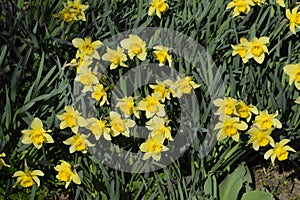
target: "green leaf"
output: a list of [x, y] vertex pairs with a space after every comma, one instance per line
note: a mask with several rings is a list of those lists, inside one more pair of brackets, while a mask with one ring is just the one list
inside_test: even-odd
[[244, 193], [241, 200], [261, 200], [259, 199], [266, 200], [273, 200], [273, 198], [271, 194], [267, 192], [259, 190], [255, 190], [253, 191], [249, 191], [251, 192]]

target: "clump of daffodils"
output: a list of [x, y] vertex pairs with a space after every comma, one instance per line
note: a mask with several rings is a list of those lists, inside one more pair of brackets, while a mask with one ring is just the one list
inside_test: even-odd
[[230, 97], [225, 97], [214, 100], [214, 105], [218, 108], [214, 115], [219, 115], [219, 122], [216, 124], [214, 129], [218, 131], [216, 136], [218, 141], [223, 140], [227, 138], [231, 138], [235, 141], [240, 143], [241, 139], [240, 134], [246, 134], [245, 136], [249, 138], [247, 144], [248, 145], [252, 144], [252, 146], [255, 151], [259, 151], [260, 148], [265, 148], [269, 145], [275, 149], [268, 150], [265, 155], [265, 159], [267, 159], [271, 156], [272, 164], [277, 157], [279, 161], [286, 160], [288, 157], [288, 151], [295, 152], [292, 148], [288, 146], [284, 146], [288, 140], [283, 140], [284, 142], [275, 143], [275, 142], [271, 134], [276, 129], [281, 129], [282, 125], [278, 118], [278, 110], [274, 113], [269, 114], [268, 110], [260, 111], [252, 104], [247, 105], [244, 101], [235, 99]]

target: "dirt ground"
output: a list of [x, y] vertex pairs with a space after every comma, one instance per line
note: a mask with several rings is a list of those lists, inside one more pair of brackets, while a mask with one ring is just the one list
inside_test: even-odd
[[254, 175], [255, 187], [257, 189], [266, 189], [273, 194], [275, 199], [280, 200], [300, 200], [300, 176], [299, 172], [295, 172], [294, 170], [290, 170], [288, 166], [283, 163], [274, 167], [268, 163], [262, 163], [259, 164], [252, 167], [253, 175]]

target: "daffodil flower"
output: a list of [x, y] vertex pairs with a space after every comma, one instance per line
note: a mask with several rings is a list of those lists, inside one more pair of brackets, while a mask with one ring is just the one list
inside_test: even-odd
[[300, 90], [300, 63], [296, 64], [291, 64], [287, 65], [283, 68], [285, 73], [289, 76], [289, 85], [292, 85], [293, 83], [293, 81], [295, 85], [298, 90]]
[[240, 43], [236, 45], [231, 45], [232, 49], [233, 47], [232, 56], [234, 56], [238, 54], [242, 59], [243, 63], [247, 63], [248, 62], [248, 58], [247, 60], [246, 55], [249, 49], [248, 49], [246, 45], [248, 42], [248, 40], [244, 37], [240, 39]]
[[236, 111], [236, 106], [238, 102], [236, 99], [229, 97], [224, 97], [223, 99], [221, 98], [214, 100], [213, 102], [215, 106], [219, 107], [215, 115], [220, 115], [224, 114], [229, 115], [234, 115], [232, 114], [238, 115]]
[[169, 139], [167, 140], [172, 141], [173, 139], [171, 135], [171, 127], [166, 125], [168, 120], [167, 118], [163, 118], [155, 116], [152, 118], [147, 122], [146, 123], [146, 128], [150, 130], [151, 130], [151, 132], [150, 134], [152, 138], [161, 137], [164, 139]]
[[36, 186], [40, 186], [40, 178], [39, 180], [38, 176], [44, 176], [44, 174], [43, 172], [39, 170], [35, 170], [31, 171], [29, 169], [26, 165], [26, 161], [25, 163], [25, 170], [23, 171], [18, 171], [14, 173], [12, 177], [17, 177], [17, 180], [14, 186], [15, 187], [16, 185], [20, 183], [21, 186], [26, 188], [29, 187], [30, 187], [35, 183], [38, 185]]
[[272, 137], [270, 135], [274, 129], [274, 128], [264, 130], [260, 130], [258, 127], [254, 126], [252, 126], [251, 129], [250, 129], [246, 132], [251, 135], [250, 141], [249, 139], [247, 146], [248, 145], [252, 143], [253, 145], [253, 149], [257, 151], [259, 150], [259, 147], [263, 147], [269, 144], [272, 144], [270, 145], [274, 146], [274, 141]]
[[169, 49], [169, 48], [161, 46], [154, 46], [153, 49], [155, 50], [154, 53], [156, 57], [156, 58], [159, 62], [159, 66], [163, 66], [166, 62], [167, 60], [168, 62], [170, 67], [172, 64], [172, 58], [170, 54], [168, 53]]
[[281, 7], [285, 7], [285, 3], [284, 0], [276, 0], [276, 3], [280, 5]]
[[94, 85], [100, 82], [99, 81], [96, 75], [97, 75], [97, 72], [95, 71], [92, 72], [89, 68], [80, 68], [80, 70], [78, 74], [77, 75], [74, 80], [79, 82], [84, 85], [82, 92], [93, 91], [93, 85]]
[[145, 142], [140, 145], [140, 147], [139, 147], [142, 152], [146, 152], [145, 153], [143, 156], [143, 160], [146, 160], [152, 157], [154, 160], [159, 161], [161, 157], [161, 152], [167, 151], [168, 149], [167, 147], [163, 145], [163, 140], [162, 140], [155, 138], [149, 137]]
[[131, 97], [125, 97], [121, 99], [118, 99], [118, 101], [116, 105], [116, 107], [119, 107], [121, 111], [125, 114], [126, 117], [130, 116], [131, 114], [135, 114], [133, 115], [137, 118], [140, 118], [138, 109], [137, 108], [134, 104], [134, 98], [130, 96]]
[[31, 124], [31, 129], [22, 130], [21, 132], [23, 133], [22, 143], [25, 144], [33, 144], [38, 149], [40, 149], [42, 147], [43, 143], [54, 143], [54, 141], [51, 135], [47, 134], [47, 132], [51, 132], [51, 130], [44, 130], [42, 122], [39, 118], [34, 118]]
[[130, 133], [129, 128], [135, 127], [136, 122], [130, 119], [122, 119], [120, 115], [120, 114], [116, 113], [118, 112], [111, 111], [109, 115], [110, 121], [109, 125], [111, 128], [112, 132], [112, 136], [115, 137], [119, 135], [120, 134], [124, 135], [124, 136], [128, 137], [130, 136], [129, 133]]
[[3, 166], [8, 167], [10, 167], [10, 165], [6, 164], [4, 160], [1, 158], [5, 158], [6, 156], [6, 155], [4, 152], [0, 154], [0, 170], [1, 170]]
[[289, 24], [290, 31], [294, 34], [296, 34], [295, 27], [300, 28], [300, 12], [297, 12], [299, 8], [299, 6], [296, 6], [296, 7], [292, 9], [292, 11], [289, 9], [286, 10], [286, 16], [289, 20], [290, 21]]
[[256, 5], [261, 6], [264, 4], [265, 4], [265, 0], [252, 0]]
[[267, 37], [260, 37], [259, 40], [256, 36], [249, 41], [250, 42], [245, 43], [246, 48], [250, 49], [248, 50], [246, 55], [245, 58], [246, 59], [254, 58], [255, 61], [260, 64], [263, 63], [263, 62], [265, 58], [265, 53], [268, 53], [268, 49], [266, 45], [269, 43], [269, 38]]
[[178, 78], [176, 82], [175, 83], [175, 92], [177, 97], [179, 98], [184, 94], [190, 94], [192, 89], [195, 89], [201, 86], [201, 84], [198, 84], [193, 81], [193, 77], [191, 76], [186, 76], [182, 78]]
[[68, 127], [70, 127], [72, 131], [72, 132], [77, 133], [78, 131], [79, 126], [84, 127], [87, 125], [87, 121], [82, 117], [81, 118], [81, 114], [71, 106], [65, 106], [64, 110], [66, 111], [65, 113], [58, 115], [57, 116], [58, 119], [61, 120], [60, 127], [60, 129], [64, 129]]
[[271, 156], [271, 161], [274, 166], [275, 160], [276, 158], [280, 161], [286, 160], [288, 157], [288, 151], [295, 152], [297, 152], [294, 149], [287, 145], [285, 145], [291, 141], [288, 139], [284, 139], [279, 142], [279, 143], [272, 144], [270, 145], [274, 148], [269, 150], [265, 153], [264, 157], [267, 161]]
[[239, 117], [247, 120], [247, 122], [249, 122], [252, 116], [252, 113], [256, 115], [258, 114], [258, 111], [256, 107], [250, 104], [251, 105], [247, 105], [242, 101], [238, 101], [238, 103], [236, 105], [236, 111]]
[[53, 168], [57, 171], [58, 171], [58, 173], [56, 177], [58, 179], [61, 181], [67, 182], [66, 183], [65, 188], [67, 189], [69, 185], [71, 182], [72, 181], [76, 184], [81, 184], [81, 181], [79, 176], [74, 168], [74, 167], [71, 166], [70, 163], [69, 163], [65, 161], [61, 161], [61, 164]]
[[214, 130], [216, 130], [220, 129], [218, 132], [217, 136], [217, 140], [219, 141], [224, 139], [228, 137], [230, 137], [237, 142], [239, 141], [239, 130], [243, 131], [247, 129], [248, 127], [248, 126], [245, 122], [241, 121], [240, 120], [238, 117], [231, 117], [227, 115], [221, 115], [220, 118], [220, 122], [218, 122], [215, 126]]
[[80, 151], [84, 154], [86, 154], [88, 149], [87, 148], [95, 145], [93, 144], [91, 144], [87, 138], [90, 136], [88, 135], [77, 133], [77, 134], [71, 137], [64, 141], [63, 142], [64, 144], [69, 145], [70, 145], [69, 151], [70, 153], [74, 153], [76, 151]]
[[148, 15], [151, 16], [152, 16], [154, 12], [155, 12], [158, 17], [161, 18], [161, 13], [166, 11], [167, 10], [169, 6], [168, 5], [165, 1], [166, 0], [152, 0], [150, 4], [149, 10], [148, 11]]
[[168, 79], [162, 82], [158, 81], [156, 81], [156, 84], [150, 84], [150, 88], [152, 88], [154, 90], [153, 93], [159, 93], [160, 97], [162, 102], [165, 102], [166, 97], [169, 101], [171, 98], [171, 93], [174, 98], [176, 96], [175, 89], [172, 89], [176, 87], [174, 82], [172, 80]]
[[105, 90], [103, 85], [101, 83], [97, 83], [96, 85], [91, 88], [93, 88], [92, 92], [92, 96], [96, 101], [100, 101], [100, 106], [102, 106], [106, 103], [107, 104], [109, 104], [107, 97], [107, 94]]
[[72, 41], [72, 43], [82, 54], [90, 56], [97, 59], [100, 59], [100, 57], [97, 51], [97, 49], [101, 47], [103, 45], [101, 41], [97, 40], [93, 42], [91, 38], [83, 38], [85, 39], [79, 38], [74, 38]]
[[106, 53], [102, 56], [102, 60], [111, 62], [110, 69], [115, 69], [119, 66], [125, 67], [129, 67], [123, 62], [127, 61], [127, 57], [125, 53], [123, 48], [117, 47], [117, 50], [113, 50], [108, 47], [107, 48], [107, 53]]
[[149, 118], [150, 118], [155, 115], [162, 117], [166, 115], [165, 114], [164, 105], [160, 103], [160, 94], [158, 93], [154, 93], [152, 94], [147, 96], [142, 100], [141, 100], [137, 106], [138, 109], [146, 111], [146, 117]]
[[146, 58], [147, 54], [146, 49], [146, 45], [145, 41], [143, 41], [140, 37], [136, 35], [131, 34], [130, 33], [129, 38], [123, 39], [120, 43], [122, 47], [123, 48], [128, 50], [128, 54], [130, 58], [131, 59], [133, 59], [136, 55], [139, 60], [144, 61]]
[[76, 66], [76, 71], [78, 74], [81, 68], [82, 67], [87, 68], [91, 65], [93, 61], [92, 62], [92, 57], [86, 55], [78, 51], [77, 52], [75, 58], [71, 60], [72, 61], [68, 64], [71, 66]]
[[235, 0], [231, 1], [227, 6], [226, 9], [229, 9], [234, 8], [233, 13], [233, 17], [235, 17], [241, 14], [242, 13], [247, 14], [250, 10], [250, 6], [254, 6], [255, 5], [252, 0]]
[[271, 128], [274, 127], [279, 129], [283, 127], [282, 126], [281, 122], [275, 117], [278, 116], [278, 111], [277, 111], [273, 114], [268, 114], [268, 112], [266, 109], [265, 111], [261, 111], [258, 116], [256, 116], [254, 121], [253, 124], [257, 126], [259, 128], [263, 130], [266, 130]]
[[100, 140], [98, 139], [103, 135], [106, 140], [111, 140], [110, 132], [111, 132], [110, 128], [107, 127], [107, 120], [92, 118], [90, 118], [86, 120], [90, 123], [89, 124], [87, 127], [95, 136], [96, 140]]

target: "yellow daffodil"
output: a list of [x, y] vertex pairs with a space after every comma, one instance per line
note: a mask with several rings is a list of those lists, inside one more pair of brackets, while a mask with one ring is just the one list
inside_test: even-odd
[[300, 104], [300, 95], [294, 102], [297, 104]]
[[67, 8], [67, 7], [65, 8], [59, 12], [56, 16], [63, 20], [63, 21], [68, 22], [72, 22], [78, 20], [77, 15], [78, 13], [73, 9]]
[[148, 11], [148, 15], [151, 16], [152, 16], [155, 11], [156, 13], [156, 14], [160, 19], [161, 17], [161, 13], [166, 11], [167, 10], [169, 6], [168, 5], [165, 1], [166, 0], [152, 0], [150, 4], [149, 10]]
[[261, 6], [266, 3], [265, 0], [252, 0], [256, 5]]
[[257, 117], [256, 115], [254, 122], [252, 123], [258, 127], [258, 128], [262, 130], [266, 130], [271, 128], [274, 127], [279, 129], [282, 128], [282, 124], [281, 123], [276, 117], [278, 115], [278, 111], [277, 111], [273, 114], [268, 114], [268, 112], [266, 109], [265, 111], [261, 111]]
[[127, 57], [125, 53], [123, 48], [117, 47], [117, 50], [113, 50], [108, 47], [107, 48], [107, 53], [106, 53], [102, 56], [102, 60], [111, 62], [110, 69], [115, 69], [119, 66], [125, 67], [129, 67], [123, 62], [127, 61]]
[[65, 188], [67, 189], [72, 180], [75, 184], [81, 184], [81, 181], [79, 176], [74, 168], [69, 163], [65, 161], [61, 161], [61, 164], [53, 168], [57, 171], [58, 171], [58, 173], [56, 177], [58, 179], [61, 181], [67, 182], [66, 183]]
[[40, 178], [39, 180], [38, 176], [44, 176], [44, 173], [42, 171], [38, 170], [36, 170], [30, 171], [25, 162], [25, 170], [23, 171], [18, 171], [14, 173], [12, 177], [17, 177], [17, 180], [14, 186], [15, 187], [16, 185], [20, 183], [21, 186], [27, 188], [25, 187], [30, 187], [35, 183], [38, 185], [36, 186], [40, 186]]
[[269, 42], [269, 38], [267, 37], [260, 37], [259, 40], [256, 36], [249, 41], [250, 42], [245, 43], [246, 48], [250, 49], [248, 50], [246, 55], [245, 58], [246, 59], [254, 58], [255, 61], [260, 64], [264, 61], [265, 55], [265, 53], [268, 53], [268, 50], [266, 44], [270, 43]]
[[128, 54], [131, 60], [132, 59], [133, 59], [135, 55], [136, 57], [137, 55], [138, 59], [144, 61], [146, 58], [147, 54], [146, 49], [146, 45], [145, 41], [143, 41], [140, 37], [136, 35], [131, 34], [130, 33], [129, 38], [123, 39], [120, 43], [122, 47], [123, 48], [128, 50]]
[[105, 103], [109, 105], [108, 99], [107, 98], [107, 94], [105, 90], [103, 85], [100, 83], [99, 83], [94, 86], [93, 87], [92, 96], [96, 101], [100, 101], [100, 106], [104, 105]]
[[285, 3], [284, 0], [276, 0], [276, 3], [280, 5], [281, 7], [285, 7]]
[[76, 20], [79, 20], [86, 21], [86, 19], [84, 11], [88, 9], [88, 7], [90, 6], [81, 4], [81, 0], [75, 0], [73, 1], [67, 1], [67, 8], [72, 9], [70, 10], [73, 10], [71, 11], [76, 13]]
[[292, 85], [293, 83], [293, 81], [295, 85], [298, 90], [300, 90], [300, 63], [296, 64], [291, 64], [287, 65], [283, 68], [285, 73], [289, 76], [289, 85]]
[[177, 97], [179, 98], [184, 94], [190, 94], [192, 89], [195, 89], [201, 86], [201, 84], [198, 84], [193, 81], [193, 77], [191, 76], [185, 76], [187, 77], [180, 78], [179, 77], [175, 83], [175, 92]]
[[100, 140], [98, 139], [103, 135], [106, 140], [111, 140], [110, 131], [111, 131], [110, 128], [107, 127], [107, 121], [102, 119], [90, 118], [86, 120], [90, 123], [89, 124], [87, 127], [95, 136], [96, 140]]
[[215, 102], [213, 102], [215, 106], [219, 107], [215, 115], [219, 115], [223, 114], [230, 115], [236, 114], [237, 116], [236, 107], [236, 106], [238, 102], [236, 99], [229, 97], [224, 97], [224, 99], [220, 98], [213, 101]]
[[65, 106], [64, 110], [66, 111], [65, 113], [58, 115], [57, 116], [60, 121], [61, 121], [60, 125], [60, 129], [63, 129], [69, 127], [71, 128], [72, 132], [76, 133], [78, 132], [78, 128], [79, 126], [84, 127], [87, 125], [87, 121], [82, 117], [80, 116], [82, 115], [71, 106]]
[[279, 142], [280, 143], [271, 144], [273, 148], [269, 150], [265, 153], [264, 158], [267, 160], [271, 157], [272, 164], [274, 165], [275, 161], [276, 158], [280, 161], [286, 160], [288, 157], [288, 151], [295, 152], [297, 152], [294, 149], [287, 145], [286, 144], [291, 141], [288, 139], [284, 139]]
[[76, 66], [76, 72], [79, 73], [81, 67], [87, 68], [91, 65], [93, 61], [92, 62], [92, 57], [86, 55], [81, 53], [78, 50], [75, 57], [75, 58], [71, 60], [72, 61], [68, 64], [71, 66]]
[[39, 118], [34, 118], [31, 124], [31, 129], [22, 130], [21, 132], [23, 133], [22, 143], [25, 144], [29, 144], [33, 143], [34, 146], [38, 149], [39, 149], [42, 147], [43, 143], [54, 143], [54, 141], [51, 135], [47, 134], [47, 132], [51, 132], [51, 130], [44, 130], [42, 122]]
[[97, 49], [101, 47], [102, 46], [102, 42], [98, 40], [97, 40], [93, 42], [91, 38], [83, 38], [85, 39], [79, 38], [74, 38], [72, 41], [72, 43], [82, 54], [90, 56], [97, 59], [100, 59], [100, 57], [97, 51]]
[[300, 28], [300, 12], [297, 12], [299, 8], [299, 6], [296, 6], [296, 7], [292, 9], [292, 11], [289, 9], [286, 10], [286, 16], [289, 20], [290, 21], [289, 24], [290, 31], [294, 34], [296, 34], [295, 27]]
[[246, 46], [246, 45], [248, 42], [248, 40], [244, 37], [240, 39], [240, 43], [236, 45], [231, 45], [232, 49], [233, 47], [232, 56], [234, 56], [238, 54], [242, 59], [243, 63], [247, 63], [248, 62], [248, 58], [247, 60], [246, 55], [249, 49]]
[[228, 137], [230, 137], [234, 140], [238, 142], [239, 140], [239, 130], [243, 131], [247, 129], [248, 127], [248, 126], [245, 122], [241, 121], [240, 120], [238, 117], [231, 117], [227, 115], [221, 115], [220, 118], [220, 122], [217, 123], [214, 129], [215, 130], [221, 129], [218, 132], [217, 136], [217, 140], [222, 140]]
[[136, 123], [133, 120], [129, 119], [121, 119], [121, 115], [116, 112], [112, 111], [110, 113], [110, 121], [109, 126], [111, 126], [112, 134], [113, 137], [115, 137], [119, 135], [120, 133], [125, 136], [127, 137], [131, 136], [128, 134], [130, 133], [129, 128], [134, 127]]
[[241, 14], [242, 13], [247, 14], [250, 10], [250, 6], [254, 6], [255, 5], [252, 0], [233, 0], [227, 5], [226, 9], [229, 9], [234, 8], [233, 13], [233, 17], [235, 17]]
[[149, 137], [145, 142], [140, 145], [140, 147], [139, 147], [142, 152], [146, 152], [145, 153], [143, 156], [143, 160], [149, 159], [151, 157], [155, 160], [157, 161], [160, 160], [161, 156], [161, 152], [169, 150], [168, 149], [167, 147], [163, 145], [163, 140], [162, 140], [155, 138]]
[[170, 94], [171, 96], [171, 93], [174, 98], [176, 95], [175, 90], [173, 88], [175, 87], [175, 83], [172, 80], [168, 79], [162, 82], [158, 81], [156, 81], [156, 84], [150, 84], [150, 88], [152, 88], [154, 90], [153, 93], [159, 93], [160, 97], [162, 102], [165, 102], [166, 97], [169, 101], [171, 99]]
[[1, 158], [5, 158], [6, 156], [6, 155], [4, 152], [0, 154], [0, 170], [1, 170], [3, 166], [8, 167], [10, 167], [10, 165], [6, 164], [4, 160]]
[[152, 94], [147, 96], [141, 101], [139, 103], [137, 107], [139, 110], [143, 110], [146, 111], [146, 117], [149, 118], [150, 118], [155, 115], [162, 117], [166, 115], [165, 114], [164, 105], [160, 103], [160, 94], [158, 93], [154, 93]]
[[118, 99], [118, 101], [116, 105], [116, 107], [119, 107], [121, 111], [125, 114], [126, 117], [130, 116], [131, 114], [135, 114], [133, 115], [137, 118], [140, 118], [138, 109], [137, 108], [134, 104], [134, 98], [130, 96], [131, 97], [125, 97], [121, 99]]
[[97, 72], [95, 71], [92, 72], [89, 68], [84, 68], [82, 67], [77, 75], [74, 80], [79, 82], [84, 85], [82, 92], [92, 91], [93, 89], [93, 85], [99, 83], [99, 81], [96, 75], [97, 75]]
[[172, 58], [170, 54], [168, 53], [169, 49], [169, 48], [161, 46], [156, 46], [152, 48], [155, 50], [154, 53], [156, 57], [156, 58], [159, 62], [159, 66], [163, 66], [166, 62], [167, 60], [169, 64], [170, 67], [172, 64]]
[[146, 126], [151, 132], [150, 134], [152, 138], [161, 137], [164, 139], [168, 139], [168, 140], [172, 141], [173, 139], [171, 135], [171, 127], [166, 125], [168, 120], [167, 118], [163, 118], [155, 116], [149, 120], [146, 124]]
[[238, 103], [236, 105], [236, 110], [239, 117], [247, 120], [247, 122], [249, 122], [252, 116], [252, 113], [256, 115], [258, 114], [258, 111], [256, 107], [250, 104], [251, 105], [247, 105], [242, 101], [238, 101]]
[[274, 146], [274, 141], [272, 137], [270, 135], [274, 129], [273, 128], [264, 130], [260, 130], [258, 127], [254, 126], [252, 126], [250, 130], [247, 131], [247, 133], [251, 135], [251, 137], [249, 141], [248, 140], [248, 144], [251, 144], [252, 142], [253, 148], [254, 150], [258, 151], [259, 149], [259, 147], [263, 147], [269, 144], [272, 144], [270, 145]]
[[95, 145], [93, 144], [91, 144], [87, 138], [90, 136], [88, 135], [86, 135], [78, 133], [77, 134], [71, 137], [64, 141], [62, 142], [67, 145], [71, 145], [68, 152], [73, 153], [76, 151], [80, 151], [85, 154], [86, 152], [87, 154], [87, 148]]

